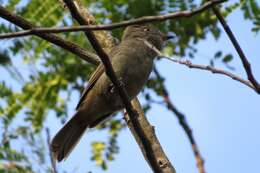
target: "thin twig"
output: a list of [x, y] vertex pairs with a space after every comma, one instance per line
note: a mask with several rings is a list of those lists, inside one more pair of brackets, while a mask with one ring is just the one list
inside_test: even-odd
[[[177, 109], [170, 99], [169, 94], [169, 93], [163, 83], [162, 85], [162, 91], [163, 92], [159, 93], [163, 98], [163, 99], [166, 104], [168, 109], [174, 113], [178, 119], [180, 124], [184, 130], [191, 144], [194, 155], [197, 162], [197, 166], [199, 171], [199, 173], [206, 173], [204, 166], [204, 160], [199, 151], [198, 146], [196, 142], [191, 129], [188, 124], [188, 123], [184, 114]], [[158, 79], [162, 79], [162, 78], [155, 66], [154, 71], [154, 72], [156, 76]]]
[[[146, 152], [150, 165], [152, 168], [154, 172], [159, 173], [165, 172], [164, 169], [167, 165], [169, 168], [169, 162], [163, 163], [161, 162], [161, 158], [156, 158], [155, 153], [154, 155], [151, 140], [149, 140], [149, 137], [143, 128], [138, 120], [139, 114], [133, 107], [131, 103], [127, 92], [124, 86], [120, 84], [120, 83], [116, 76], [108, 56], [101, 46], [92, 31], [85, 31], [85, 35], [86, 35], [93, 48], [99, 56], [105, 68], [107, 76], [109, 77], [111, 81], [117, 89], [121, 99], [124, 105], [134, 128], [138, 137], [139, 137], [142, 142], [143, 147]], [[64, 0], [64, 1], [69, 9], [73, 18], [77, 20], [80, 24], [88, 24], [88, 23], [87, 19], [83, 17], [83, 16], [80, 12], [80, 8], [79, 4], [75, 1], [71, 0]], [[175, 173], [174, 167], [173, 170], [168, 172]]]
[[241, 83], [242, 83], [256, 91], [256, 89], [252, 84], [251, 82], [241, 78], [241, 77], [238, 76], [234, 74], [224, 70], [220, 69], [218, 69], [209, 65], [192, 64], [189, 60], [179, 60], [167, 57], [167, 59], [168, 59], [179, 64], [185, 65], [190, 68], [193, 68], [202, 70], [211, 71], [212, 73], [221, 74], [228, 77], [233, 79]]
[[231, 41], [237, 52], [242, 62], [244, 68], [246, 72], [248, 80], [253, 84], [255, 90], [259, 95], [260, 93], [260, 85], [255, 78], [252, 72], [251, 66], [248, 60], [238, 42], [233, 33], [231, 29], [225, 20], [222, 16], [220, 12], [217, 7], [213, 6], [212, 5], [212, 9], [215, 14], [223, 27], [226, 33]]
[[184, 65], [190, 68], [198, 69], [207, 71], [211, 71], [213, 73], [220, 74], [226, 76], [242, 83], [247, 86], [251, 88], [255, 91], [257, 92], [257, 88], [255, 88], [255, 87], [251, 82], [244, 79], [230, 72], [207, 65], [192, 64], [189, 60], [179, 60], [169, 57], [168, 57], [164, 55], [155, 47], [147, 41], [142, 39], [140, 40], [143, 40], [146, 45], [156, 53], [159, 57], [168, 59], [169, 60], [179, 64]]
[[102, 30], [110, 30], [131, 25], [148, 23], [165, 21], [165, 20], [181, 18], [186, 17], [190, 17], [208, 9], [214, 6], [215, 5], [222, 3], [227, 0], [215, 0], [207, 2], [203, 5], [202, 6], [190, 11], [189, 10], [172, 13], [167, 14], [163, 15], [153, 16], [148, 16], [130, 20], [120, 22], [116, 23], [100, 25], [94, 25], [74, 26], [69, 27], [51, 28], [31, 28], [25, 31], [22, 31], [10, 33], [0, 34], [0, 39], [12, 38], [25, 36], [42, 33], [56, 33], [67, 32], [88, 31], [93, 30], [91, 31]]
[[251, 82], [244, 79], [230, 72], [220, 69], [218, 69], [214, 67], [207, 65], [192, 64], [191, 61], [187, 60], [179, 60], [167, 57], [167, 59], [168, 59], [176, 63], [184, 65], [190, 68], [198, 69], [207, 71], [211, 71], [213, 73], [220, 74], [228, 77], [241, 83], [242, 83], [256, 91], [256, 89], [252, 84]]
[[[82, 59], [92, 64], [93, 64], [97, 65], [100, 62], [98, 57], [94, 54], [89, 52], [72, 42], [68, 41], [65, 40], [53, 34], [41, 33], [35, 33], [35, 35], [52, 43], [68, 51], [77, 55]], [[17, 26], [21, 27], [23, 29], [30, 29], [35, 28], [37, 27], [22, 17], [18, 15], [12, 13], [7, 10], [2, 6], [0, 4], [0, 17], [1, 17], [14, 24]]]
[[51, 162], [52, 172], [54, 173], [58, 173], [57, 166], [56, 168], [56, 163], [52, 155], [51, 148], [51, 146], [50, 141], [51, 141], [49, 128], [46, 128], [47, 143], [48, 147], [50, 160]]

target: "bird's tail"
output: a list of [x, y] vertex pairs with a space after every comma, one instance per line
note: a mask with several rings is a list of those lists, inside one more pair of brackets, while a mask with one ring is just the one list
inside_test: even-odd
[[86, 124], [79, 123], [78, 118], [80, 112], [76, 112], [76, 113], [63, 127], [60, 131], [56, 134], [51, 143], [51, 150], [54, 157], [54, 158], [58, 160], [59, 162], [68, 157], [68, 156], [78, 142], [81, 137], [87, 128], [89, 126]]

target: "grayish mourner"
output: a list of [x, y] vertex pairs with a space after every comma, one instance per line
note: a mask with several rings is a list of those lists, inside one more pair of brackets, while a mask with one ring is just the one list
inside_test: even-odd
[[[79, 140], [86, 129], [94, 127], [115, 112], [124, 108], [123, 104], [118, 93], [110, 80], [107, 76], [103, 65], [99, 65], [98, 67], [92, 75], [87, 86], [84, 91], [78, 104], [77, 109], [75, 114], [56, 135], [52, 141], [51, 146], [52, 151], [55, 158], [60, 161], [67, 157]], [[158, 49], [162, 48], [164, 42], [171, 37], [163, 34], [157, 29], [149, 25], [134, 25], [126, 28], [123, 35], [121, 43], [113, 49], [109, 54], [111, 58], [111, 63], [118, 79], [119, 79], [122, 85], [124, 85], [129, 95], [130, 99], [134, 98], [142, 89], [148, 79], [153, 67], [153, 61], [157, 54], [145, 44], [143, 40], [147, 41]]]

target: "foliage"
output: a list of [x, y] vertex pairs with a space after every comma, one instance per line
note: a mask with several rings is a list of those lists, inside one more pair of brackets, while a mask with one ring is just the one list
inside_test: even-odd
[[252, 21], [254, 25], [254, 28], [253, 26], [252, 31], [257, 32], [259, 32], [260, 28], [260, 6], [259, 1], [249, 0], [241, 0], [241, 8], [244, 12], [244, 18]]
[[[41, 138], [45, 121], [50, 111], [55, 112], [57, 119], [64, 121], [66, 119], [72, 91], [81, 92], [85, 83], [94, 69], [93, 66], [82, 61], [74, 55], [39, 38], [33, 36], [25, 38], [7, 41], [4, 50], [0, 50], [0, 65], [8, 71], [13, 82], [5, 79], [1, 79], [0, 88], [0, 121], [1, 129], [0, 164], [0, 172], [3, 170], [9, 172], [33, 172], [37, 170], [43, 171], [48, 169], [44, 167], [38, 168], [30, 166], [31, 158], [35, 156], [42, 161], [49, 167], [46, 159], [48, 151], [46, 147], [39, 146], [35, 141], [35, 138]], [[98, 22], [104, 23], [120, 21], [148, 15], [152, 15], [190, 9], [200, 6], [204, 1], [199, 4], [192, 0], [187, 1], [171, 0], [156, 1], [154, 0], [142, 0], [141, 4], [139, 0], [119, 0], [111, 2], [111, 0], [97, 0], [93, 1], [84, 1], [84, 5], [88, 6]], [[217, 40], [220, 36], [221, 32], [216, 19], [212, 12], [208, 11], [188, 19], [167, 21], [156, 25], [164, 32], [175, 32], [176, 38], [169, 43], [165, 50], [170, 55], [174, 54], [182, 57], [186, 56], [193, 58], [196, 53], [196, 44], [205, 39], [210, 34]], [[37, 0], [5, 0], [3, 2], [8, 9], [24, 17], [38, 26], [69, 26], [74, 24], [67, 12], [58, 1], [46, 0], [44, 2]], [[119, 133], [125, 126], [121, 120], [112, 119], [99, 126], [98, 130], [106, 130], [109, 132], [108, 141], [93, 141], [92, 146], [93, 154], [91, 159], [104, 169], [108, 167], [107, 162], [114, 160], [115, 155], [120, 151], [116, 140]], [[260, 9], [257, 0], [241, 0], [240, 2], [232, 3], [225, 7], [223, 11], [226, 15], [239, 8], [244, 12], [244, 18], [253, 22], [253, 31], [258, 32], [260, 28]], [[160, 95], [163, 79], [151, 78], [146, 86], [150, 89], [144, 91], [147, 102], [145, 104], [147, 109], [149, 109], [151, 99], [150, 92], [154, 91]], [[62, 37], [72, 41], [91, 51], [89, 44], [82, 33], [68, 33], [66, 34], [61, 34]], [[224, 55], [220, 51], [212, 55], [211, 65], [214, 65], [214, 61], [219, 59], [229, 67], [228, 63], [233, 59], [231, 54]], [[17, 31], [18, 28], [1, 20], [0, 25], [0, 33]], [[26, 147], [21, 149], [14, 144], [18, 141], [22, 141], [28, 144], [27, 148], [35, 149], [34, 152], [24, 153]], [[112, 30], [112, 34], [119, 39], [122, 33], [122, 29]], [[41, 150], [44, 153], [35, 153], [39, 147], [46, 148]], [[26, 71], [13, 65], [26, 67]], [[41, 141], [42, 145], [44, 145], [44, 141]]]

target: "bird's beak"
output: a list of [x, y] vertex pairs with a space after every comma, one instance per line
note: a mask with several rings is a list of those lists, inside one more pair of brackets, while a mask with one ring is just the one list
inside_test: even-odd
[[175, 36], [171, 35], [165, 35], [167, 34], [163, 35], [163, 40], [165, 41], [175, 38]]
[[172, 39], [176, 37], [172, 35], [167, 35], [166, 38], [166, 40]]

